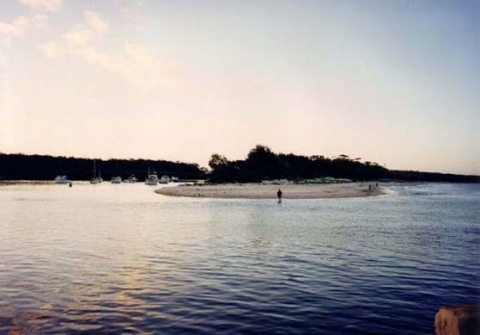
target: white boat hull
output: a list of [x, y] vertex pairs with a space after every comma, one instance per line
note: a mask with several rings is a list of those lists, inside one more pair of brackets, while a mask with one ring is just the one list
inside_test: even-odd
[[60, 185], [67, 185], [71, 183], [71, 179], [70, 181], [66, 176], [57, 176], [55, 179], [55, 184]]

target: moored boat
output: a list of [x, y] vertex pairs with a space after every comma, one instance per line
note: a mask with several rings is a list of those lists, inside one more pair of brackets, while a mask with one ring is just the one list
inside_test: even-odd
[[118, 184], [122, 183], [122, 178], [119, 176], [113, 176], [111, 180], [111, 183], [114, 184]]
[[91, 184], [98, 184], [102, 182], [103, 180], [102, 178], [98, 177], [94, 178], [93, 177], [90, 181]]
[[71, 184], [71, 180], [65, 175], [59, 175], [54, 179], [55, 184], [62, 185]]
[[98, 184], [102, 182], [103, 180], [100, 175], [100, 171], [97, 177], [96, 174], [96, 163], [94, 159], [93, 175], [92, 179], [90, 181], [91, 184]]
[[124, 183], [136, 183], [138, 180], [135, 176], [134, 174], [131, 174], [128, 178], [124, 180]]
[[159, 181], [160, 184], [169, 184], [167, 183], [171, 180], [170, 179], [167, 175], [162, 175]]
[[154, 186], [158, 185], [159, 181], [157, 174], [154, 170], [153, 172], [148, 174], [146, 181], [145, 179], [145, 184], [149, 186]]

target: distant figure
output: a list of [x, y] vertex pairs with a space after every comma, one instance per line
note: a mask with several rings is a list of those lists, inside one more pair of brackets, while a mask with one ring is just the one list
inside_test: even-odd
[[69, 185], [69, 187], [72, 187], [72, 182], [70, 182]]
[[375, 185], [376, 188], [378, 188], [378, 181]]
[[282, 189], [278, 189], [277, 194], [278, 202], [280, 203], [282, 199], [282, 194], [284, 193], [280, 190]]

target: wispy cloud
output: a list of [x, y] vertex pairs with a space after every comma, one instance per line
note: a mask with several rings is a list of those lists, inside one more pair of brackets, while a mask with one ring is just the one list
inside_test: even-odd
[[82, 47], [87, 45], [97, 36], [104, 33], [108, 30], [108, 22], [104, 20], [100, 17], [98, 13], [89, 11], [84, 11], [84, 23], [71, 29], [64, 37], [68, 44], [73, 47]]
[[59, 9], [62, 6], [63, 0], [16, 0], [19, 2], [33, 9], [38, 10], [55, 11]]
[[0, 22], [0, 42], [9, 43], [12, 39], [24, 36], [30, 31], [35, 30], [47, 30], [48, 26], [48, 19], [46, 15], [38, 13], [31, 13], [28, 17], [24, 16], [20, 16], [10, 22]]
[[[125, 43], [120, 57], [115, 58], [103, 51], [91, 46], [85, 46], [75, 50], [74, 54], [78, 55], [87, 61], [103, 69], [120, 76], [139, 86], [147, 88], [153, 88], [159, 86], [171, 86], [178, 81], [173, 69], [159, 61], [152, 55], [148, 49], [143, 46], [129, 43]], [[55, 49], [56, 54], [62, 53], [62, 49]]]
[[24, 35], [26, 31], [30, 24], [30, 20], [27, 18], [23, 16], [21, 16], [9, 23], [0, 22], [0, 35], [3, 35], [9, 37], [16, 37]]
[[87, 25], [90, 29], [92, 29], [95, 33], [100, 34], [106, 32], [108, 29], [108, 22], [106, 21], [101, 19], [98, 13], [90, 11], [85, 11], [84, 14], [84, 18]]
[[126, 19], [129, 20], [136, 17], [143, 9], [145, 4], [145, 0], [117, 0], [117, 3], [121, 11]]
[[69, 49], [62, 45], [56, 41], [51, 41], [47, 43], [45, 43], [40, 45], [40, 49], [44, 56], [48, 58], [55, 59], [62, 58], [68, 55], [69, 55]]
[[73, 47], [80, 47], [88, 45], [93, 39], [95, 35], [91, 30], [87, 29], [83, 29], [79, 28], [71, 31], [66, 34], [65, 34], [64, 38], [69, 45]]
[[126, 79], [131, 82], [143, 87], [151, 88], [159, 86], [170, 86], [178, 81], [178, 75], [174, 73], [174, 69], [160, 61], [144, 46], [137, 44], [125, 43], [121, 53], [115, 57], [104, 51], [97, 46], [97, 43], [93, 43], [97, 37], [108, 32], [109, 28], [109, 23], [98, 12], [86, 11], [83, 14], [83, 20], [81, 24], [73, 26], [60, 40], [56, 40], [40, 45], [40, 49], [45, 57], [55, 59], [69, 56], [72, 57], [81, 57], [86, 61], [94, 65]]

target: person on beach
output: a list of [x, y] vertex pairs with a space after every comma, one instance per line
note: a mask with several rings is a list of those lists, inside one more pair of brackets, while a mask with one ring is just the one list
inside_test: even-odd
[[282, 189], [278, 189], [277, 194], [278, 202], [280, 203], [282, 199], [282, 194], [284, 193], [280, 190]]

